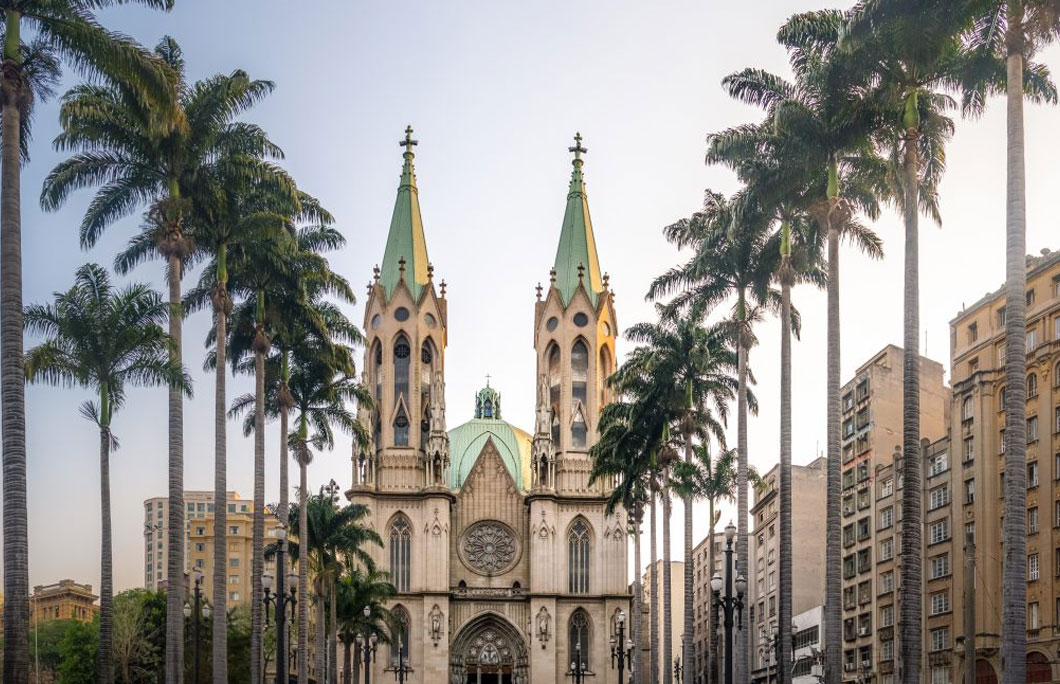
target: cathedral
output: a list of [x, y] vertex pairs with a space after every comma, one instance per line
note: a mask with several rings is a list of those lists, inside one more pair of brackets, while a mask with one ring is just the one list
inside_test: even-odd
[[390, 645], [379, 644], [370, 681], [386, 681], [395, 676], [395, 666], [406, 659], [412, 671], [404, 681], [420, 684], [554, 684], [570, 681], [571, 663], [580, 662], [592, 684], [618, 684], [617, 670], [612, 669], [611, 646], [621, 615], [629, 615], [625, 512], [604, 515], [609, 483], [590, 483], [590, 454], [601, 409], [610, 397], [604, 381], [614, 369], [617, 326], [608, 278], [600, 270], [583, 178], [584, 148], [576, 135], [566, 206], [547, 289], [539, 284], [533, 308], [534, 334], [536, 403], [532, 434], [506, 422], [499, 393], [487, 384], [476, 396], [474, 419], [450, 429], [446, 421], [445, 372], [447, 306], [445, 281], [436, 284], [420, 210], [410, 127], [402, 143], [404, 161], [383, 259], [370, 284], [364, 320], [366, 336], [365, 379], [376, 404], [358, 417], [373, 438], [369, 448], [355, 449], [349, 501], [368, 505], [372, 522], [385, 544], [371, 550], [379, 567], [388, 571], [397, 593], [389, 605], [402, 626]]

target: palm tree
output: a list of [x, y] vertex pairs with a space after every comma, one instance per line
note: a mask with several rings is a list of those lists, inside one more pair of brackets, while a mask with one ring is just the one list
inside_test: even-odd
[[360, 649], [354, 649], [358, 636], [374, 632], [382, 638], [387, 634], [389, 625], [393, 624], [394, 618], [385, 603], [397, 592], [388, 579], [388, 574], [378, 570], [368, 570], [347, 562], [348, 571], [338, 581], [335, 588], [337, 596], [337, 620], [335, 625], [344, 650], [342, 684], [351, 684], [351, 674], [359, 669], [361, 656]]
[[[747, 357], [755, 341], [752, 326], [762, 318], [762, 309], [777, 310], [781, 296], [771, 284], [779, 256], [775, 238], [767, 231], [770, 219], [736, 197], [733, 201], [713, 191], [707, 191], [703, 210], [666, 228], [664, 232], [666, 239], [680, 248], [690, 247], [693, 253], [689, 260], [657, 277], [648, 290], [649, 299], [673, 295], [665, 310], [671, 312], [689, 309], [700, 315], [734, 295], [736, 300], [726, 324], [737, 351], [738, 486], [737, 490], [738, 522], [737, 556], [741, 568], [748, 568], [747, 527], [748, 503], [747, 480], [747, 412], [758, 408], [746, 391], [749, 380]], [[749, 665], [749, 633], [745, 631], [737, 637], [734, 658], [737, 679], [742, 679]]]
[[365, 522], [370, 512], [366, 505], [352, 504], [339, 508], [330, 494], [326, 494], [322, 491], [317, 495], [306, 497], [304, 512], [300, 503], [293, 506], [289, 518], [291, 531], [296, 539], [290, 545], [291, 558], [298, 562], [301, 573], [303, 567], [313, 570], [315, 601], [317, 608], [316, 670], [318, 681], [326, 676], [324, 665], [326, 630], [324, 603], [328, 591], [341, 573], [344, 561], [348, 559], [370, 570], [374, 568], [374, 563], [369, 553], [364, 547], [369, 544], [383, 545], [381, 537]]
[[[28, 160], [28, 146], [34, 102], [51, 96], [60, 76], [60, 62], [65, 59], [83, 73], [127, 80], [140, 94], [149, 94], [163, 101], [172, 99], [173, 91], [164, 67], [129, 38], [103, 28], [96, 20], [92, 10], [116, 4], [121, 0], [101, 0], [91, 3], [57, 0], [1, 0], [0, 8], [3, 12], [3, 72], [0, 76], [0, 245], [0, 383], [3, 400], [3, 523], [5, 616], [4, 620], [5, 645], [2, 670], [13, 684], [28, 682], [29, 655], [28, 644], [28, 529], [26, 491], [25, 410], [20, 187], [22, 162]], [[140, 4], [168, 10], [173, 0], [139, 0]], [[23, 28], [35, 36], [31, 43], [23, 42]]]
[[[708, 501], [708, 518], [709, 526], [707, 567], [713, 570], [715, 563], [715, 547], [714, 542], [715, 530], [720, 514], [716, 509], [717, 502], [724, 499], [731, 500], [734, 496], [737, 484], [737, 452], [732, 449], [721, 450], [716, 459], [711, 457], [709, 442], [703, 441], [695, 447], [692, 459], [679, 464], [675, 467], [675, 488], [686, 502], [686, 506], [691, 506], [694, 501], [704, 499]], [[712, 627], [709, 632], [709, 653], [708, 672], [705, 681], [718, 682], [718, 669], [716, 633]], [[713, 602], [708, 607], [707, 625], [713, 625]], [[755, 483], [759, 478], [754, 468], [749, 468], [748, 475]]]
[[75, 284], [68, 292], [56, 293], [54, 304], [29, 306], [25, 312], [26, 331], [44, 336], [45, 340], [27, 353], [25, 360], [26, 379], [59, 385], [86, 387], [97, 393], [100, 403], [86, 402], [81, 407], [82, 415], [96, 424], [100, 435], [101, 512], [102, 516], [98, 681], [107, 684], [113, 680], [112, 655], [113, 585], [110, 501], [109, 456], [119, 445], [111, 430], [114, 413], [124, 404], [126, 386], [177, 386], [190, 395], [190, 379], [179, 365], [174, 364], [170, 356], [173, 339], [161, 328], [168, 315], [168, 308], [159, 295], [144, 285], [131, 285], [119, 290], [114, 289], [105, 270], [98, 265], [88, 264], [78, 269]]
[[1007, 164], [1005, 330], [1005, 425], [1005, 463], [1006, 479], [1003, 539], [1004, 548], [1001, 653], [1002, 673], [1005, 680], [1024, 681], [1026, 673], [1026, 521], [1023, 513], [1026, 509], [1026, 304], [1023, 296], [1026, 290], [1026, 187], [1024, 153], [1023, 99], [1028, 96], [1032, 101], [1056, 103], [1058, 94], [1046, 67], [1030, 61], [1038, 50], [1060, 37], [1060, 3], [1055, 0], [993, 0], [976, 20], [968, 40], [972, 53], [972, 85], [965, 89], [964, 110], [977, 115], [985, 106], [986, 94], [1004, 91], [1007, 101]]
[[[139, 97], [126, 82], [117, 79], [76, 87], [65, 96], [61, 112], [63, 131], [54, 142], [58, 149], [74, 151], [73, 156], [57, 165], [46, 178], [40, 199], [44, 209], [57, 209], [74, 191], [87, 187], [99, 187], [82, 221], [80, 236], [83, 247], [94, 246], [107, 226], [145, 205], [148, 209], [146, 224], [114, 262], [122, 274], [155, 255], [165, 260], [171, 310], [169, 333], [177, 341], [173, 359], [181, 361], [181, 277], [196, 257], [196, 230], [202, 223], [187, 220], [220, 194], [218, 179], [241, 177], [248, 183], [273, 170], [260, 162], [262, 157], [282, 155], [259, 127], [237, 121], [237, 117], [271, 90], [271, 82], [250, 80], [244, 72], [216, 76], [189, 86], [185, 83], [182, 50], [172, 38], [165, 38], [156, 49], [157, 57], [174, 72], [179, 99], [173, 106], [154, 98]], [[180, 391], [169, 391], [169, 578], [183, 577], [183, 406]], [[182, 655], [184, 582], [169, 581], [167, 592], [167, 682], [177, 682]], [[215, 658], [214, 681], [226, 681], [223, 671], [227, 658]], [[214, 610], [215, 625], [224, 625], [226, 610]], [[159, 124], [160, 113], [170, 112], [164, 127]], [[223, 650], [223, 640], [214, 646]]]
[[[937, 90], [959, 80], [966, 57], [961, 35], [971, 26], [975, 0], [898, 0], [886, 3], [875, 0], [857, 2], [848, 19], [843, 42], [857, 53], [876, 89], [875, 98], [882, 103], [882, 116], [876, 136], [881, 147], [888, 152], [893, 166], [902, 168], [896, 186], [905, 224], [903, 371], [903, 467], [901, 596], [899, 612], [900, 648], [906, 662], [919, 662], [921, 653], [922, 589], [922, 565], [919, 376], [919, 212], [925, 211], [938, 221], [935, 189], [944, 167], [944, 145], [952, 133], [953, 123], [944, 113], [954, 102]], [[918, 684], [921, 669], [912, 667], [904, 669], [903, 680], [908, 684]]]

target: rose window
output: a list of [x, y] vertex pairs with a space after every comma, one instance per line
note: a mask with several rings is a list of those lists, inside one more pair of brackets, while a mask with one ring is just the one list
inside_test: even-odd
[[485, 574], [497, 574], [509, 568], [516, 558], [517, 550], [516, 541], [513, 534], [506, 526], [492, 522], [482, 522], [472, 526], [464, 536], [462, 545], [463, 555], [471, 567]]

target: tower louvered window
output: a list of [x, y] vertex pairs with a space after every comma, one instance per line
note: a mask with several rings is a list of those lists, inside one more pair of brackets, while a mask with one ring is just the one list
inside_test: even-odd
[[399, 592], [406, 592], [410, 591], [411, 565], [411, 528], [406, 518], [398, 518], [392, 525], [389, 536], [390, 567], [391, 579], [395, 588]]

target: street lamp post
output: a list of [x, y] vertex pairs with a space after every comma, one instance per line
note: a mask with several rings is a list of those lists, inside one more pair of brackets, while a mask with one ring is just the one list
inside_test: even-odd
[[405, 684], [406, 676], [412, 672], [412, 671], [407, 658], [403, 654], [404, 645], [400, 635], [397, 643], [398, 659], [398, 663], [395, 669], [395, 678], [398, 682], [398, 684]]
[[680, 684], [683, 671], [683, 666], [682, 666], [680, 657], [678, 654], [675, 658], [673, 669], [674, 677], [676, 684]]
[[276, 594], [272, 593], [273, 576], [267, 572], [262, 574], [263, 600], [265, 607], [266, 627], [269, 620], [268, 606], [273, 604], [276, 621], [276, 684], [288, 684], [289, 677], [287, 671], [287, 650], [285, 640], [285, 630], [288, 610], [293, 622], [298, 582], [298, 574], [290, 573], [286, 579], [289, 589], [285, 591], [284, 564], [284, 545], [286, 537], [286, 528], [281, 526], [276, 529], [277, 579]]
[[200, 632], [200, 625], [203, 619], [209, 619], [211, 610], [209, 605], [202, 606], [202, 596], [201, 587], [203, 579], [203, 574], [197, 566], [193, 571], [194, 582], [193, 597], [194, 608], [186, 603], [183, 609], [184, 617], [191, 619], [194, 610], [194, 616], [192, 624], [193, 652], [194, 667], [193, 680], [194, 684], [199, 684], [201, 667]]
[[[736, 596], [733, 595], [734, 584], [732, 574], [733, 540], [736, 534], [736, 528], [731, 521], [725, 529], [726, 545], [725, 552], [725, 576], [724, 581], [719, 573], [715, 573], [711, 580], [711, 585], [715, 610], [715, 630], [719, 619], [718, 608], [724, 612], [725, 642], [725, 684], [733, 684], [734, 627], [742, 631], [743, 597], [748, 583], [741, 573], [735, 579]], [[720, 595], [724, 587], [724, 596]]]
[[369, 606], [365, 606], [363, 610], [363, 614], [365, 621], [363, 633], [357, 633], [355, 639], [357, 648], [361, 650], [365, 676], [364, 680], [364, 684], [370, 684], [370, 667], [372, 656], [377, 651], [378, 635], [373, 631], [371, 631], [368, 621], [371, 614], [371, 610]]
[[610, 638], [611, 655], [611, 665], [614, 670], [617, 658], [618, 684], [625, 684], [624, 675], [624, 670], [628, 666], [631, 672], [630, 682], [633, 680], [632, 665], [633, 644], [631, 639], [625, 639], [625, 613], [620, 609], [616, 617], [617, 625], [617, 635]]
[[575, 660], [571, 662], [569, 671], [573, 679], [573, 684], [584, 684], [584, 676], [587, 671], [587, 667], [582, 657], [581, 650], [581, 642], [576, 642], [576, 649]]

